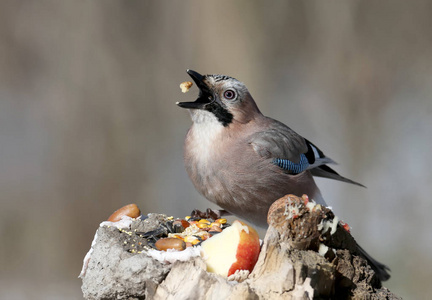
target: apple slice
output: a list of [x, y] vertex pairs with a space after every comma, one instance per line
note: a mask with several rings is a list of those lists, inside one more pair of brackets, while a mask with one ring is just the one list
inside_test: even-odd
[[228, 277], [233, 274], [238, 270], [245, 270], [252, 271], [258, 259], [260, 248], [259, 236], [255, 229], [240, 221], [236, 220], [232, 224], [231, 226], [225, 229], [220, 233], [206, 240], [201, 244], [202, 248], [201, 254], [205, 261], [207, 266], [207, 271]]

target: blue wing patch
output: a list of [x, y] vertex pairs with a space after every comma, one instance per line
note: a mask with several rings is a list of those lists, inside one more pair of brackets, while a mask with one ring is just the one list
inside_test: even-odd
[[287, 171], [292, 174], [297, 174], [302, 172], [308, 168], [309, 164], [308, 160], [305, 154], [301, 154], [299, 163], [295, 163], [287, 159], [283, 159], [277, 158], [273, 159], [273, 164], [274, 164]]

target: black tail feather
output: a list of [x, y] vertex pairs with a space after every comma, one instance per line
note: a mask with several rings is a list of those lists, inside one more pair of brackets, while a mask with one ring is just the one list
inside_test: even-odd
[[344, 177], [340, 175], [334, 170], [326, 165], [321, 165], [317, 167], [310, 170], [311, 174], [314, 176], [332, 179], [357, 185], [366, 188], [365, 186], [359, 183]]
[[357, 243], [357, 250], [360, 256], [367, 260], [369, 264], [375, 272], [377, 276], [381, 281], [385, 281], [389, 279], [391, 275], [386, 271], [390, 271], [390, 268], [374, 259]]

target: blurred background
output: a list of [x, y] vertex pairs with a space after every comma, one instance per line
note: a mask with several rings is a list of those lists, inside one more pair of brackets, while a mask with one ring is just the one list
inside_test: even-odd
[[185, 71], [188, 67], [199, 72], [230, 75], [246, 83], [263, 113], [283, 122], [316, 144], [328, 155], [341, 164], [334, 168], [343, 175], [366, 185], [367, 189], [325, 179], [317, 180], [325, 198], [339, 216], [351, 225], [353, 235], [373, 257], [391, 267], [393, 277], [384, 285], [400, 296], [413, 299], [429, 298], [432, 291], [432, 235], [430, 231], [432, 122], [432, 1], [208, 1], [29, 1], [3, 0], [0, 13], [0, 299], [81, 299], [79, 271], [98, 224], [123, 205], [136, 202], [144, 213], [157, 212], [183, 217], [195, 208], [215, 207], [197, 193], [188, 178], [182, 162], [184, 136], [191, 124], [188, 112], [175, 106], [176, 101], [196, 100], [196, 86], [188, 94], [181, 94], [178, 84], [189, 79]]

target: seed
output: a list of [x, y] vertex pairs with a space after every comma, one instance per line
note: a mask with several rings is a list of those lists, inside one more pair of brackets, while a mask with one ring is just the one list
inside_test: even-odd
[[223, 224], [227, 223], [227, 219], [221, 218], [214, 221], [217, 222], [221, 224]]
[[201, 223], [210, 224], [211, 222], [206, 219], [202, 219], [197, 222]]
[[174, 221], [172, 225], [174, 226], [172, 226], [173, 228], [173, 232], [178, 233], [180, 233], [184, 231], [185, 227], [183, 226], [181, 221], [179, 220], [175, 220], [177, 221]]
[[174, 238], [182, 240], [184, 240], [184, 237], [178, 234], [169, 234], [170, 239], [171, 238]]
[[185, 242], [177, 238], [164, 238], [158, 240], [155, 245], [157, 249], [161, 251], [165, 251], [168, 249], [174, 249], [180, 251], [184, 250], [186, 247], [186, 246]]
[[176, 219], [173, 224], [174, 226], [178, 224], [179, 225], [183, 226], [183, 228], [186, 228], [190, 226], [190, 223], [187, 221], [183, 219]]
[[120, 221], [123, 216], [128, 216], [132, 218], [137, 218], [141, 213], [137, 205], [135, 204], [130, 204], [125, 206], [115, 211], [108, 219], [108, 221], [113, 222], [115, 222]]
[[207, 232], [202, 233], [204, 234], [200, 234], [200, 236], [203, 241], [211, 237], [211, 235]]
[[181, 219], [183, 220], [180, 220], [183, 227], [186, 228], [190, 226], [190, 223], [188, 221]]
[[221, 232], [222, 230], [223, 229], [219, 226], [221, 225], [213, 225], [210, 230], [211, 231]]
[[197, 227], [201, 229], [205, 229], [210, 227], [209, 224], [205, 223], [199, 223], [198, 222]]
[[200, 242], [200, 241], [197, 237], [193, 236], [189, 236], [185, 237], [184, 241], [187, 243], [188, 242], [192, 244], [193, 245], [194, 245]]

